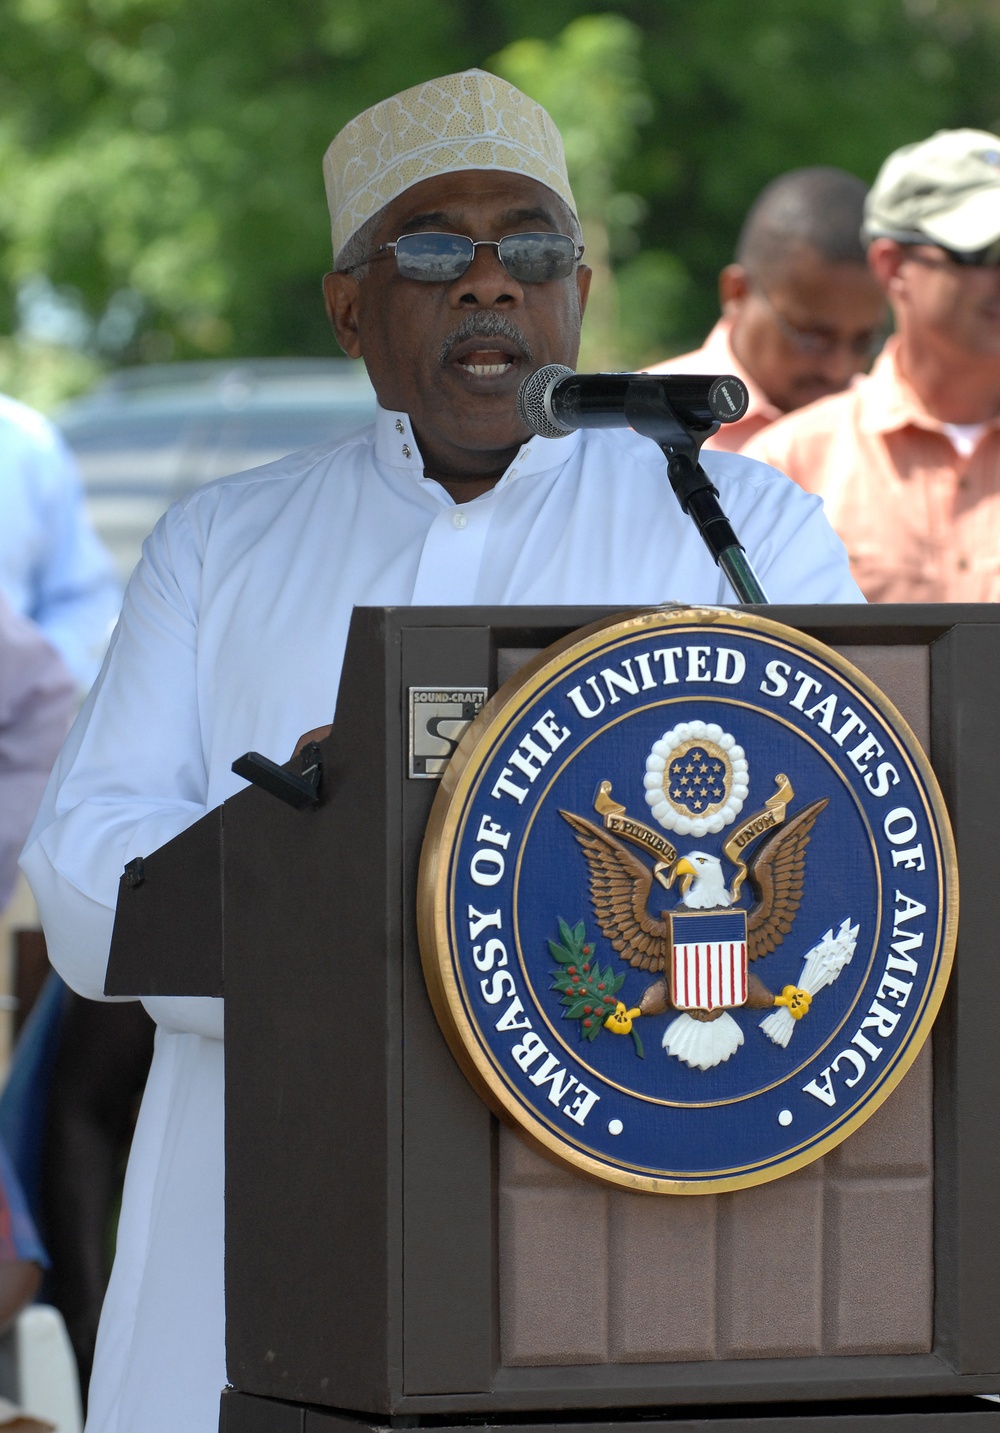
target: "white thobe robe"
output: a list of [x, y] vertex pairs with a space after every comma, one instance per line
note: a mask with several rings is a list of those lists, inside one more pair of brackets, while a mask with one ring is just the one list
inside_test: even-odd
[[[251, 748], [285, 761], [302, 732], [332, 720], [351, 610], [354, 605], [591, 604], [627, 608], [677, 599], [703, 603], [732, 603], [732, 592], [669, 488], [663, 457], [654, 444], [626, 430], [577, 433], [563, 440], [531, 439], [493, 490], [460, 506], [424, 470], [407, 415], [379, 411], [374, 427], [333, 448], [313, 449], [195, 491], [169, 510], [146, 543], [103, 669], [60, 758], [23, 861], [41, 908], [53, 963], [73, 988], [91, 998], [102, 994], [119, 875], [126, 861], [156, 849], [244, 785], [230, 770], [232, 759]], [[214, 1433], [225, 1375], [223, 1280], [223, 1077], [221, 1000], [152, 997], [143, 1002], [158, 1025], [155, 1051], [127, 1175], [115, 1266], [100, 1325], [87, 1433]], [[711, 453], [703, 461], [772, 601], [801, 603], [862, 600], [819, 502], [770, 469], [729, 454]]]

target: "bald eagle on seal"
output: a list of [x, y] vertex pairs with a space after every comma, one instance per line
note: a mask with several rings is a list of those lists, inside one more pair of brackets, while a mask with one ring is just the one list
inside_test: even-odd
[[[614, 835], [581, 816], [561, 810], [582, 849], [589, 867], [589, 888], [598, 925], [621, 959], [658, 977], [643, 991], [637, 1013], [655, 1015], [677, 1008], [671, 984], [673, 937], [670, 910], [653, 915], [648, 906], [655, 872]], [[781, 826], [762, 837], [747, 863], [746, 880], [755, 901], [746, 913], [748, 961], [755, 962], [773, 952], [789, 933], [803, 895], [805, 854], [815, 822], [828, 803], [828, 797], [812, 801]], [[663, 1048], [696, 1068], [707, 1069], [728, 1059], [743, 1042], [743, 1031], [725, 1009], [688, 1009], [679, 1013], [664, 1033]], [[693, 850], [677, 857], [659, 882], [669, 889], [676, 883], [681, 895], [674, 910], [709, 912], [741, 909], [733, 892], [726, 887], [721, 859], [703, 851]], [[807, 1011], [810, 998], [806, 991], [787, 986], [778, 997], [752, 971], [748, 973], [746, 1006], [757, 1010], [784, 1004], [797, 1019]]]

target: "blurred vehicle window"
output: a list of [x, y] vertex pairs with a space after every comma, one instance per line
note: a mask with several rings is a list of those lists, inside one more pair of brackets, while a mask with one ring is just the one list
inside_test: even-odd
[[374, 420], [375, 396], [362, 364], [334, 358], [188, 362], [138, 367], [113, 373], [88, 395], [64, 405], [54, 416], [81, 467], [89, 515], [125, 581], [139, 558], [142, 542], [168, 505], [192, 488], [323, 442], [336, 442]]

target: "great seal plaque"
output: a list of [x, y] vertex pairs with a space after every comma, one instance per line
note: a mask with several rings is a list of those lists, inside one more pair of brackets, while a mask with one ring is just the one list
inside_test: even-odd
[[449, 1044], [476, 1090], [535, 1145], [565, 1165], [622, 1187], [665, 1193], [720, 1192], [775, 1179], [817, 1158], [843, 1140], [883, 1102], [917, 1055], [941, 1004], [954, 952], [959, 898], [954, 847], [944, 802], [926, 757], [901, 715], [863, 674], [827, 646], [768, 619], [719, 608], [670, 608], [600, 623], [541, 653], [499, 692], [470, 726], [443, 778], [425, 836], [417, 898], [421, 953], [431, 1001]]

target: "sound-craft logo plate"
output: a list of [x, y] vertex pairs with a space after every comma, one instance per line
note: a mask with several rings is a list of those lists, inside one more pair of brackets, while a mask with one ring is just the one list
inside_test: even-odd
[[824, 645], [764, 618], [716, 609], [672, 609], [601, 623], [543, 653], [497, 695], [467, 732], [442, 781], [424, 842], [418, 910], [424, 972], [441, 1027], [470, 1080], [491, 1105], [556, 1160], [621, 1186], [660, 1192], [716, 1192], [770, 1180], [812, 1161], [845, 1138], [881, 1104], [915, 1058], [939, 1008], [953, 957], [958, 899], [953, 841], [938, 785], [920, 746], [895, 708], [857, 669]]
[[464, 732], [486, 702], [487, 688], [414, 686], [409, 688], [409, 753], [408, 774], [411, 779], [437, 779], [442, 775]]

